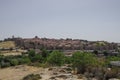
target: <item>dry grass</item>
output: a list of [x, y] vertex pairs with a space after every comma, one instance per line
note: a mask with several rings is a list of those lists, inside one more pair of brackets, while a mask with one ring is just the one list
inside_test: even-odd
[[13, 56], [17, 55], [21, 55], [23, 53], [19, 52], [14, 52], [10, 51], [12, 52], [1, 52], [0, 55], [8, 56], [13, 55]]
[[[49, 68], [36, 67], [24, 65], [19, 65], [19, 66], [4, 68], [5, 69], [0, 69], [0, 80], [21, 80], [26, 76], [30, 74], [41, 74], [39, 75], [43, 78], [39, 80], [54, 80], [49, 78], [54, 77], [58, 80], [87, 80], [85, 79], [78, 79], [77, 76], [78, 75], [73, 75], [71, 74], [73, 77], [71, 78], [73, 79], [68, 78], [68, 79], [59, 78], [57, 77], [55, 76], [59, 75], [58, 76], [65, 74], [68, 75], [66, 74], [71, 75], [69, 74], [71, 73], [64, 73], [60, 72], [61, 68], [59, 67], [55, 67], [51, 70], [49, 70]], [[57, 73], [58, 73], [58, 74], [54, 74]]]
[[[15, 50], [4, 50], [2, 51], [1, 49], [0, 54], [5, 56], [14, 55], [21, 55], [22, 52], [28, 52], [25, 50], [17, 49], [17, 51]], [[5, 42], [0, 42], [0, 49], [4, 48], [5, 49], [15, 48], [16, 46], [14, 41], [3, 41]]]
[[29, 74], [34, 73], [37, 71], [40, 71], [40, 68], [29, 66], [23, 65], [19, 65], [21, 66], [11, 67], [3, 69], [0, 69], [0, 80], [20, 80], [25, 76]]
[[9, 50], [4, 51], [0, 51], [0, 55], [8, 56], [11, 55], [20, 55], [24, 52], [27, 52], [27, 50], [23, 50], [19, 49], [16, 51], [17, 50], [7, 51]]
[[15, 48], [15, 43], [12, 41], [3, 41], [5, 42], [0, 42], [0, 48]]

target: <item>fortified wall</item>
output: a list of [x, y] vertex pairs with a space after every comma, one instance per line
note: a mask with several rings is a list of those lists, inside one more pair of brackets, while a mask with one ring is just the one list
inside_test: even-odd
[[117, 43], [111, 43], [104, 41], [91, 41], [76, 39], [69, 39], [71, 38], [63, 39], [56, 39], [42, 38], [38, 38], [37, 36], [34, 38], [9, 38], [4, 40], [10, 40], [15, 41], [16, 45], [17, 46], [21, 48], [27, 49], [34, 48], [32, 49], [37, 49], [46, 48], [48, 50], [116, 50], [118, 47]]

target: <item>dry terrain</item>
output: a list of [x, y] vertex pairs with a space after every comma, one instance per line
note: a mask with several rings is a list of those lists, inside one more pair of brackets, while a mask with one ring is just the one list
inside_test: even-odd
[[0, 48], [15, 48], [15, 43], [12, 41], [3, 41], [5, 42], [0, 42]]
[[29, 66], [23, 65], [19, 65], [21, 66], [12, 67], [1, 69], [0, 70], [0, 80], [20, 80], [21, 79], [28, 74], [32, 73], [36, 73], [34, 72], [39, 71], [39, 68]]
[[60, 67], [46, 68], [40, 68], [24, 65], [18, 65], [20, 66], [6, 68], [2, 69], [0, 69], [0, 80], [22, 80], [23, 77], [29, 74], [33, 74], [31, 73], [36, 74], [41, 74], [39, 75], [43, 78], [39, 80], [54, 80], [55, 77], [55, 80], [86, 80], [84, 79], [77, 79], [77, 76], [73, 75], [72, 74], [65, 71], [64, 68], [65, 67]]
[[9, 50], [4, 51], [0, 51], [0, 54], [5, 56], [14, 55], [21, 55], [23, 52], [27, 52], [27, 50], [23, 50], [19, 49], [16, 51], [17, 50], [7, 51]]

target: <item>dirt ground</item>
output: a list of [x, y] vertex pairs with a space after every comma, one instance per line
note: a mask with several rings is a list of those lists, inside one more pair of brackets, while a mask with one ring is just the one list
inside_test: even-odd
[[[0, 70], [0, 80], [22, 80], [22, 78], [29, 74], [33, 74], [31, 73], [36, 74], [41, 74], [39, 75], [43, 78], [39, 80], [53, 80], [55, 79], [49, 79], [52, 77], [56, 76], [56, 75], [55, 73], [57, 73], [59, 70], [59, 68], [53, 68], [53, 70], [49, 70], [49, 68], [40, 68], [42, 67], [39, 68], [31, 66], [24, 65], [20, 65], [18, 66], [12, 67], [1, 69]], [[82, 79], [77, 79], [77, 76], [74, 76], [70, 74], [66, 73], [65, 73], [65, 75], [68, 75], [69, 77], [73, 77], [71, 78], [66, 79], [60, 78], [56, 78], [55, 80], [84, 80]], [[64, 73], [58, 73], [57, 75], [63, 75], [64, 75], [64, 74]], [[54, 74], [55, 74], [54, 76], [53, 74]], [[55, 69], [57, 70], [54, 70]]]
[[1, 69], [0, 70], [0, 80], [20, 80], [25, 76], [32, 73], [36, 73], [36, 72], [40, 71], [41, 68], [33, 67], [32, 66], [20, 65], [21, 66], [12, 67]]

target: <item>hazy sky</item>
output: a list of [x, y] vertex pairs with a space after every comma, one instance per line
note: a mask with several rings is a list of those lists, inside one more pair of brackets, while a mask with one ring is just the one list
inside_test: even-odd
[[55, 38], [70, 38], [92, 40], [103, 40], [112, 42], [120, 42], [120, 0], [0, 0], [0, 39], [4, 39], [5, 38], [13, 36], [11, 35], [22, 37], [33, 37], [36, 35], [40, 37]]

